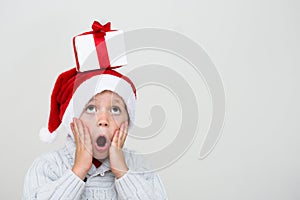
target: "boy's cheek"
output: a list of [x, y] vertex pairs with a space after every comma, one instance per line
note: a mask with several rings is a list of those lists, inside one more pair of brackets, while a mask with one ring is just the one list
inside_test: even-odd
[[122, 124], [123, 122], [124, 124], [127, 120], [128, 123], [128, 118], [124, 116], [117, 116], [113, 118], [113, 119], [115, 123], [118, 127], [119, 129]]

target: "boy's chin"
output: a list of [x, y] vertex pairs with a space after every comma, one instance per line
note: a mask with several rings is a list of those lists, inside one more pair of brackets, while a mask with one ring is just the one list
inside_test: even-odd
[[103, 160], [107, 158], [109, 156], [109, 152], [94, 152], [93, 155], [94, 158], [99, 160]]

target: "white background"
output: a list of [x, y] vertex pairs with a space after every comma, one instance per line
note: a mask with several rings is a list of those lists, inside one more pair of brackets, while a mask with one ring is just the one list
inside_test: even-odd
[[39, 129], [44, 126], [48, 116], [49, 96], [56, 76], [62, 71], [75, 65], [70, 38], [84, 30], [88, 30], [93, 20], [102, 22], [111, 21], [114, 27], [127, 31], [147, 27], [156, 27], [174, 30], [187, 36], [202, 46], [215, 64], [223, 81], [227, 100], [226, 105], [226, 118], [223, 134], [213, 152], [205, 160], [198, 160], [202, 140], [198, 138], [184, 156], [175, 163], [159, 172], [164, 183], [170, 199], [203, 199], [208, 200], [231, 199], [300, 199], [300, 161], [299, 156], [300, 144], [299, 126], [297, 122], [299, 118], [299, 84], [300, 20], [299, 16], [300, 4], [295, 0], [233, 0], [223, 1], [219, 0], [205, 1], [157, 1], [60, 1], [56, 0], [48, 1], [15, 1], [1, 0], [0, 5], [0, 19], [1, 35], [0, 39], [1, 71], [0, 87], [1, 95], [1, 138], [0, 142], [1, 174], [0, 199], [21, 199], [24, 176], [33, 159], [42, 153], [61, 147], [64, 141], [61, 136], [58, 142], [52, 145], [46, 145], [40, 142], [38, 136]]

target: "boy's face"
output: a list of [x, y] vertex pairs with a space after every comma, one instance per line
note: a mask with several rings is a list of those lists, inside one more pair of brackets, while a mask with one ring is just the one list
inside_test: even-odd
[[113, 136], [123, 122], [129, 121], [127, 110], [124, 102], [121, 97], [117, 94], [110, 91], [104, 91], [94, 96], [86, 105], [80, 118], [89, 130], [91, 138], [93, 154], [93, 157], [97, 159], [105, 159], [109, 154], [109, 150]]

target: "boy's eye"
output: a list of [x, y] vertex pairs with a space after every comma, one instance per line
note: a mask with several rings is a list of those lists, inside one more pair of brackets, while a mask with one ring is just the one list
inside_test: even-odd
[[121, 112], [120, 108], [117, 106], [113, 106], [111, 109], [111, 113], [114, 114], [120, 114]]
[[95, 113], [96, 111], [96, 107], [93, 105], [89, 105], [88, 107], [87, 105], [86, 112], [89, 113]]

